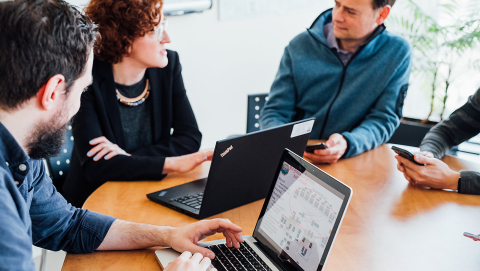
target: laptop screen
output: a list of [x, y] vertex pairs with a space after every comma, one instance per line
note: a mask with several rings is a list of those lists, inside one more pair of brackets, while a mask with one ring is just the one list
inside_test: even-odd
[[323, 257], [325, 251], [330, 249], [332, 232], [337, 232], [339, 214], [343, 215], [346, 196], [323, 180], [311, 173], [304, 167], [293, 160], [284, 159], [279, 173], [270, 196], [267, 200], [265, 209], [256, 229], [256, 236], [260, 235], [266, 241], [266, 245], [279, 254], [282, 259], [288, 262], [298, 270], [317, 270]]

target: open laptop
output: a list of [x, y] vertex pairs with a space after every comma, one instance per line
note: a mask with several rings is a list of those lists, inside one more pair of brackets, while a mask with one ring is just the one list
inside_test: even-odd
[[[264, 271], [277, 270], [293, 270], [318, 271], [323, 269], [352, 195], [352, 189], [316, 167], [289, 150], [285, 150], [280, 160], [269, 192], [256, 225], [253, 236], [245, 236], [240, 249], [228, 248], [225, 244], [225, 240], [212, 241], [198, 244], [212, 250], [216, 256], [211, 264], [220, 271], [231, 270], [260, 270]], [[170, 249], [156, 250], [157, 259], [163, 267], [181, 254]]]
[[261, 131], [251, 133], [238, 137], [217, 142], [207, 178], [202, 179], [149, 194], [146, 196], [151, 200], [175, 210], [198, 219], [202, 219], [252, 202], [266, 197], [277, 166], [277, 162], [285, 148], [289, 148], [294, 152], [302, 155], [308, 141], [314, 122], [314, 118], [296, 122]]

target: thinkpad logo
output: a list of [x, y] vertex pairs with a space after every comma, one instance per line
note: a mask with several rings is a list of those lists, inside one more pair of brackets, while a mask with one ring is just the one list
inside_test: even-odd
[[163, 197], [166, 193], [167, 195], [167, 191], [163, 191], [158, 195], [161, 197]]
[[232, 144], [231, 146], [226, 149], [221, 155], [222, 158], [230, 152], [233, 148]]

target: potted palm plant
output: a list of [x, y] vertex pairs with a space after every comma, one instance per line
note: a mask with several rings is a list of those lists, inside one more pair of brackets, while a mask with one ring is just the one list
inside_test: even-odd
[[420, 120], [407, 118], [402, 119], [402, 123], [390, 141], [395, 143], [414, 146], [418, 146], [429, 129], [437, 123], [431, 117], [443, 120], [447, 101], [452, 83], [463, 73], [469, 69], [478, 69], [480, 65], [479, 59], [472, 58], [471, 52], [480, 46], [480, 16], [479, 12], [480, 0], [471, 0], [463, 5], [454, 0], [449, 0], [440, 5], [438, 17], [443, 19], [444, 24], [440, 24], [438, 20], [428, 15], [413, 0], [407, 0], [406, 5], [407, 9], [406, 16], [393, 16], [388, 23], [398, 33], [410, 41], [413, 49], [413, 61], [412, 78], [424, 81], [424, 89], [429, 92], [430, 99], [429, 104], [429, 114]]

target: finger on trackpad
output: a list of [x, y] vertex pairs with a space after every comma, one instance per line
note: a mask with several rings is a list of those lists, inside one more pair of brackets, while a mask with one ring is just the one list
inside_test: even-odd
[[[168, 248], [166, 249], [156, 250], [155, 252], [157, 260], [159, 263], [162, 269], [162, 270], [171, 262], [178, 258], [178, 257], [182, 254], [170, 248]], [[210, 267], [205, 271], [208, 271], [215, 267], [212, 266], [211, 264]]]

